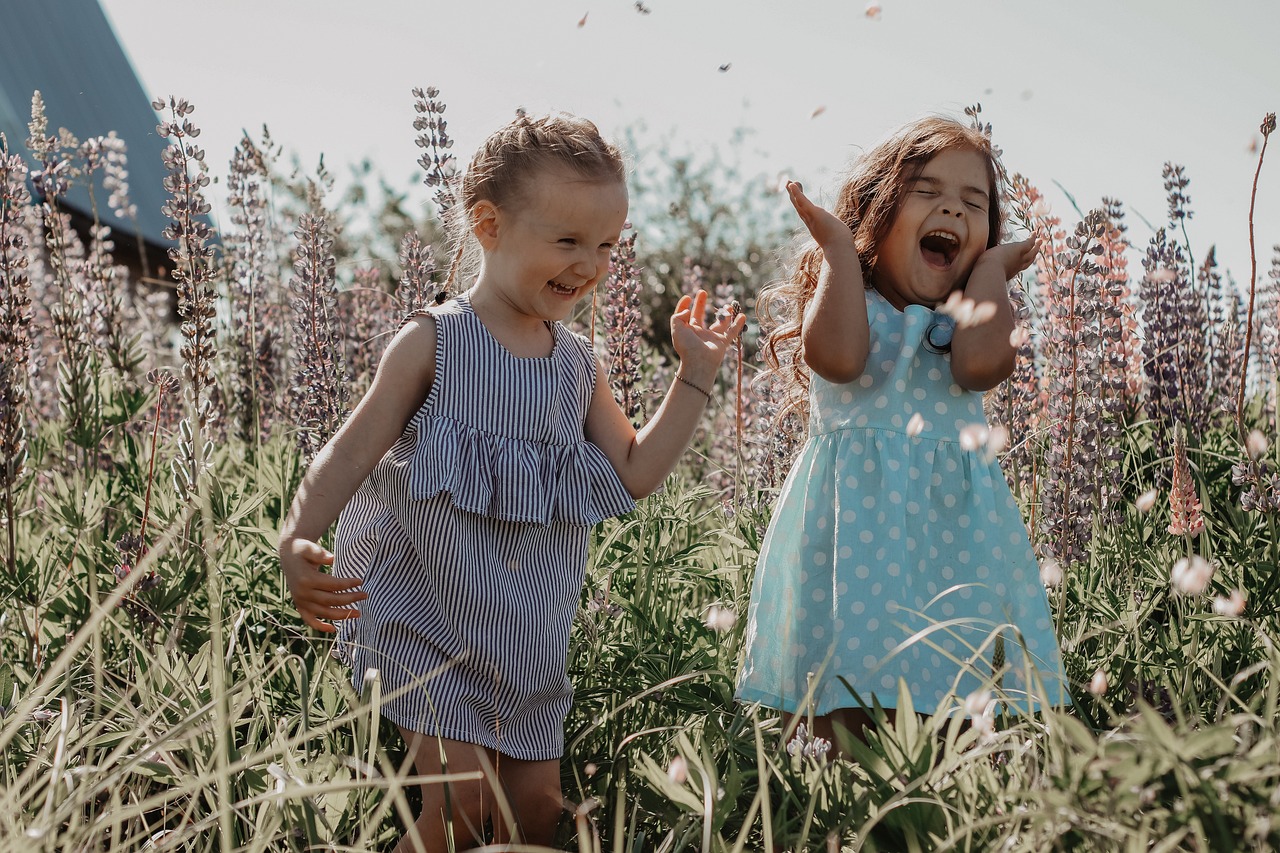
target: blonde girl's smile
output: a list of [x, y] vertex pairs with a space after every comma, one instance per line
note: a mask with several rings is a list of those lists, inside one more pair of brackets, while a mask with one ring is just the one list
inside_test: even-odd
[[900, 311], [908, 304], [937, 305], [955, 289], [963, 288], [978, 258], [987, 249], [990, 233], [988, 217], [991, 179], [987, 159], [973, 148], [952, 148], [938, 153], [928, 161], [907, 186], [890, 229], [878, 249], [872, 280], [877, 290]]

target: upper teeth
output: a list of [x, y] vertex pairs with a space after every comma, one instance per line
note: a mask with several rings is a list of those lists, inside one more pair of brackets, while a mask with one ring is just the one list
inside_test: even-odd
[[924, 235], [927, 237], [939, 237], [947, 240], [952, 243], [958, 243], [959, 239], [956, 235], [940, 230], [935, 230]]

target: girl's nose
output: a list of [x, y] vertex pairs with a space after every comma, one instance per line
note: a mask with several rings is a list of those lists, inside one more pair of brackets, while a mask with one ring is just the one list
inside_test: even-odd
[[942, 208], [942, 213], [945, 215], [953, 215], [959, 218], [963, 216], [963, 205], [947, 205]]

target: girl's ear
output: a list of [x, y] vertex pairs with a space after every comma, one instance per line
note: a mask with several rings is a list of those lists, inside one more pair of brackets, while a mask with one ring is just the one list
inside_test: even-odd
[[500, 209], [489, 200], [480, 200], [470, 210], [471, 230], [484, 250], [491, 249], [497, 239], [499, 230]]

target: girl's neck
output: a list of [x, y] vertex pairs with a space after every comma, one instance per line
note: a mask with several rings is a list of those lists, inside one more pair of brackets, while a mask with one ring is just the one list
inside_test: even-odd
[[494, 290], [482, 287], [479, 280], [465, 295], [476, 315], [492, 337], [514, 356], [521, 358], [541, 358], [549, 355], [554, 345], [554, 336], [550, 323], [522, 312], [515, 306], [505, 301]]

